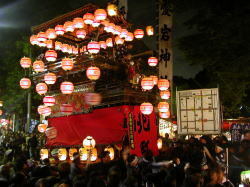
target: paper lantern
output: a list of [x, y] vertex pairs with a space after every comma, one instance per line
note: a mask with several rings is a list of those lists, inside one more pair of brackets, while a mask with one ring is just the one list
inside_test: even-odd
[[127, 38], [126, 36], [125, 41], [133, 41], [134, 37], [133, 33], [129, 32], [128, 31]]
[[92, 106], [100, 104], [102, 99], [100, 94], [96, 93], [86, 93], [85, 96], [85, 103]]
[[50, 28], [46, 31], [46, 35], [48, 39], [55, 39], [57, 36], [55, 29]]
[[37, 35], [32, 35], [30, 38], [30, 43], [33, 45], [37, 45], [39, 43], [38, 40]]
[[65, 32], [64, 26], [62, 25], [58, 25], [55, 27], [55, 31], [57, 35], [63, 35]]
[[70, 94], [74, 91], [74, 87], [73, 83], [69, 82], [62, 82], [60, 86], [60, 89], [63, 94]]
[[74, 63], [72, 59], [68, 58], [64, 58], [63, 60], [62, 58], [62, 64], [61, 62], [62, 68], [63, 70], [67, 71], [68, 70], [72, 70]]
[[92, 80], [96, 80], [100, 78], [101, 73], [99, 68], [97, 67], [91, 67], [93, 66], [89, 67], [88, 68], [86, 72], [86, 76], [87, 74], [88, 79]]
[[105, 20], [107, 18], [107, 14], [105, 10], [103, 9], [97, 9], [96, 11], [95, 9], [94, 15], [96, 20]]
[[55, 50], [61, 50], [62, 48], [62, 43], [57, 41], [55, 43]]
[[44, 79], [45, 83], [50, 85], [55, 83], [57, 78], [56, 75], [57, 74], [51, 73], [47, 73], [44, 77]]
[[87, 46], [88, 52], [92, 54], [97, 54], [100, 50], [100, 46], [98, 42], [94, 41], [90, 42], [89, 42]]
[[118, 45], [120, 45], [124, 43], [124, 40], [118, 36], [116, 36], [115, 39], [115, 43]]
[[58, 149], [58, 159], [61, 161], [63, 161], [67, 159], [67, 150], [65, 148], [62, 148]]
[[163, 91], [164, 90], [168, 90], [168, 89], [170, 85], [169, 81], [166, 79], [161, 79], [159, 80], [158, 81], [158, 86], [159, 90]]
[[151, 26], [147, 26], [146, 28], [146, 32], [148, 36], [150, 36], [154, 35], [154, 28]]
[[56, 101], [54, 97], [52, 96], [45, 96], [43, 99], [43, 101], [44, 105], [49, 106], [54, 106]]
[[108, 25], [107, 23], [107, 27], [106, 25], [104, 29], [106, 32], [113, 33], [115, 32], [115, 24], [114, 23], [110, 23]]
[[57, 57], [57, 55], [56, 51], [52, 50], [48, 50], [47, 52], [46, 50], [45, 56], [46, 60], [50, 62], [52, 62], [56, 61]]
[[68, 44], [67, 53], [72, 54], [73, 52], [73, 46], [69, 45]]
[[77, 55], [78, 53], [78, 48], [77, 48], [73, 46], [73, 54]]
[[95, 19], [92, 24], [93, 27], [98, 27], [100, 25], [100, 21]]
[[70, 45], [66, 44], [62, 44], [62, 49], [61, 47], [62, 52], [67, 53], [68, 51], [68, 46]]
[[150, 90], [154, 87], [154, 83], [152, 78], [148, 77], [146, 77], [142, 79], [141, 82], [141, 86], [143, 90]]
[[96, 143], [93, 137], [91, 136], [87, 136], [83, 141], [83, 147], [87, 149], [91, 149], [95, 148]]
[[42, 95], [47, 93], [48, 88], [46, 84], [44, 83], [40, 83], [36, 85], [36, 90], [39, 95]]
[[48, 149], [41, 149], [40, 152], [40, 158], [41, 160], [48, 159], [48, 155], [49, 153]]
[[160, 138], [158, 138], [157, 142], [157, 146], [159, 150], [162, 149], [163, 143], [162, 139]]
[[31, 84], [31, 82], [29, 78], [22, 78], [20, 81], [20, 87], [24, 89], [26, 89], [30, 88]]
[[40, 42], [45, 42], [47, 39], [46, 33], [44, 32], [39, 32], [37, 36], [37, 40]]
[[94, 162], [95, 161], [96, 161], [98, 157], [97, 150], [96, 148], [93, 149], [88, 151], [92, 151], [91, 152], [90, 156], [91, 154], [90, 158], [90, 161]]
[[74, 156], [73, 158], [74, 153], [77, 153], [79, 151], [75, 148], [70, 148], [69, 151], [69, 156], [70, 160], [74, 160]]
[[165, 119], [170, 118], [170, 112], [168, 111], [166, 112], [159, 112], [159, 114], [160, 118], [161, 118]]
[[31, 65], [31, 59], [27, 57], [23, 57], [22, 59], [21, 57], [20, 64], [22, 68], [29, 68]]
[[4, 111], [0, 110], [0, 116], [4, 113], [2, 112]]
[[106, 49], [107, 47], [106, 42], [104, 41], [99, 41], [100, 48]]
[[150, 78], [152, 78], [155, 86], [156, 84], [157, 86], [158, 81], [158, 77], [156, 76], [151, 75]]
[[95, 17], [94, 16], [92, 13], [86, 13], [85, 15], [84, 13], [83, 19], [85, 24], [92, 24], [94, 20]]
[[47, 138], [49, 139], [53, 139], [57, 137], [57, 129], [54, 127], [50, 127], [46, 129], [45, 133]]
[[73, 110], [73, 106], [70, 104], [63, 104], [60, 106], [60, 110], [62, 114], [67, 115], [67, 116], [72, 114]]
[[142, 103], [140, 106], [140, 110], [142, 113], [142, 114], [146, 115], [150, 115], [153, 111], [153, 105], [150, 103]]
[[168, 90], [162, 90], [164, 91], [160, 91], [160, 93], [161, 99], [169, 99], [170, 97], [170, 91]]
[[124, 38], [124, 39], [128, 36], [128, 32], [127, 29], [122, 29], [120, 34], [120, 38]]
[[74, 30], [74, 26], [73, 22], [69, 21], [66, 21], [64, 24], [64, 28], [65, 32], [73, 32]]
[[43, 105], [40, 105], [38, 108], [38, 113], [41, 115], [45, 116], [49, 116], [51, 113], [51, 108], [47, 106]]
[[169, 110], [169, 104], [166, 102], [159, 102], [158, 106], [158, 110], [161, 112], [168, 112]]
[[108, 151], [109, 153], [110, 159], [113, 160], [115, 155], [114, 148], [109, 146], [105, 148], [104, 151]]
[[89, 157], [90, 162], [91, 161], [96, 161], [98, 155], [97, 154], [97, 150], [96, 148], [92, 149], [81, 148], [79, 149], [80, 159], [82, 161], [87, 161]]
[[116, 35], [120, 35], [122, 31], [122, 28], [118, 25], [116, 25], [114, 29], [114, 32], [112, 32]]
[[242, 171], [241, 174], [241, 182], [247, 186], [250, 185], [250, 170], [246, 170], [248, 171]]
[[77, 30], [76, 34], [77, 38], [85, 39], [83, 38], [85, 38], [87, 33], [86, 32], [84, 29], [81, 29]]
[[38, 45], [40, 47], [46, 47], [46, 42], [45, 44], [46, 40], [45, 42], [38, 42], [37, 46]]
[[48, 125], [46, 124], [39, 124], [37, 127], [39, 132], [42, 133], [44, 133], [45, 132]]
[[53, 41], [51, 40], [47, 40], [46, 42], [45, 40], [46, 47], [50, 49], [54, 48], [53, 47]]
[[144, 31], [141, 29], [136, 29], [134, 32], [134, 37], [138, 39], [139, 39], [143, 38], [144, 34]]
[[116, 16], [117, 14], [117, 9], [118, 9], [116, 5], [114, 4], [109, 4], [107, 7], [107, 11], [109, 16]]
[[150, 67], [151, 65], [153, 67], [157, 65], [158, 63], [158, 59], [155, 57], [151, 57], [148, 59], [148, 63]]
[[106, 41], [107, 48], [108, 47], [113, 47], [113, 43], [112, 38], [108, 38]]
[[84, 22], [82, 18], [78, 17], [73, 19], [73, 24], [74, 28], [83, 28], [84, 26]]

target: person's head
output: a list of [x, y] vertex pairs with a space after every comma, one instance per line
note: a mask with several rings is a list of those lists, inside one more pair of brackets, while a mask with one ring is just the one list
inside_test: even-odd
[[169, 134], [167, 133], [165, 133], [165, 139], [169, 139]]
[[127, 161], [128, 165], [131, 166], [136, 167], [138, 164], [139, 160], [137, 156], [133, 154], [134, 155], [129, 155]]
[[148, 150], [143, 153], [143, 158], [148, 161], [151, 162], [153, 161], [153, 152], [150, 150]]
[[244, 140], [250, 140], [250, 130], [246, 131], [244, 133]]

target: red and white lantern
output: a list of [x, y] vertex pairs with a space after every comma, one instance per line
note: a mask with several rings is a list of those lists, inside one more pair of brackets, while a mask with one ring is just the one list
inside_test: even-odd
[[52, 96], [45, 96], [43, 99], [43, 101], [44, 105], [49, 106], [54, 106], [56, 101], [54, 97]]
[[62, 44], [62, 46], [61, 50], [63, 53], [67, 53], [68, 51], [69, 45], [67, 44]]
[[169, 81], [166, 79], [161, 79], [159, 80], [158, 81], [158, 86], [159, 90], [163, 91], [164, 90], [168, 90], [168, 89], [170, 85]]
[[102, 99], [100, 94], [96, 93], [86, 93], [85, 96], [85, 100], [86, 104], [93, 106], [96, 105], [100, 104]]
[[37, 45], [40, 47], [46, 47], [46, 41], [44, 42], [39, 42]]
[[113, 43], [112, 38], [108, 38], [106, 41], [107, 48], [108, 47], [113, 47]]
[[63, 35], [65, 32], [64, 26], [62, 25], [58, 25], [55, 27], [55, 31], [57, 35]]
[[94, 15], [96, 20], [100, 20], [98, 21], [105, 20], [107, 18], [107, 14], [105, 10], [103, 9], [97, 9], [96, 11], [95, 9]]
[[30, 43], [33, 45], [37, 45], [39, 43], [38, 40], [37, 35], [32, 35], [30, 38]]
[[92, 24], [93, 27], [98, 27], [100, 25], [100, 21], [95, 19]]
[[48, 39], [55, 39], [57, 37], [55, 29], [50, 28], [50, 30], [49, 28], [46, 32], [46, 35]]
[[36, 90], [39, 95], [42, 95], [47, 93], [48, 89], [47, 85], [44, 83], [40, 83], [36, 85]]
[[74, 28], [83, 28], [84, 26], [84, 22], [82, 18], [78, 17], [76, 18], [74, 18], [73, 21]]
[[48, 116], [50, 115], [52, 111], [50, 107], [46, 106], [45, 105], [41, 111], [41, 114], [39, 115]]
[[60, 109], [61, 113], [65, 115], [69, 115], [72, 114], [73, 110], [73, 106], [70, 104], [62, 104], [60, 107]]
[[100, 46], [98, 42], [94, 41], [90, 42], [89, 42], [87, 46], [88, 52], [92, 54], [97, 54], [100, 50]]
[[72, 59], [68, 58], [64, 58], [63, 60], [62, 58], [62, 64], [61, 62], [62, 68], [62, 69], [66, 71], [71, 70], [72, 70], [73, 66], [74, 63]]
[[118, 25], [117, 24], [114, 28], [114, 32], [112, 32], [116, 35], [120, 35], [122, 31], [122, 28]]
[[68, 21], [64, 23], [64, 28], [65, 32], [73, 32], [74, 30], [74, 26], [73, 22], [69, 21]]
[[142, 103], [140, 106], [140, 110], [142, 113], [142, 114], [146, 115], [150, 115], [153, 111], [153, 105], [151, 103], [145, 102], [147, 103]]
[[101, 73], [99, 68], [97, 67], [88, 67], [87, 72], [86, 70], [86, 74], [88, 78], [88, 79], [92, 80], [96, 80], [100, 78]]
[[150, 77], [153, 79], [154, 85], [157, 85], [158, 81], [158, 77], [156, 76], [151, 75]]
[[144, 31], [141, 29], [136, 29], [134, 32], [134, 37], [138, 39], [140, 39], [144, 37]]
[[52, 62], [56, 61], [57, 57], [57, 55], [56, 51], [52, 50], [48, 50], [47, 52], [46, 50], [45, 56], [46, 60], [50, 62]]
[[74, 91], [74, 87], [73, 83], [69, 82], [65, 81], [67, 82], [62, 82], [60, 86], [60, 89], [63, 94], [70, 94]]
[[100, 48], [106, 49], [107, 47], [106, 42], [104, 41], [99, 41]]
[[55, 83], [57, 78], [56, 75], [57, 74], [51, 73], [47, 73], [44, 77], [44, 79], [45, 83], [50, 85]]
[[141, 82], [141, 86], [143, 90], [150, 90], [154, 87], [154, 83], [152, 78], [148, 77], [146, 77], [142, 79]]
[[76, 34], [77, 38], [85, 39], [83, 38], [85, 38], [87, 33], [86, 32], [84, 29], [81, 29], [77, 30]]
[[165, 119], [170, 118], [170, 112], [168, 111], [166, 112], [160, 112], [159, 114], [160, 118], [161, 118]]
[[124, 39], [128, 36], [128, 32], [127, 29], [122, 29], [120, 34], [120, 38], [124, 38]]
[[153, 67], [157, 65], [158, 63], [158, 59], [155, 57], [151, 57], [148, 59], [148, 63], [150, 67], [151, 65]]
[[39, 132], [42, 133], [44, 133], [46, 130], [48, 125], [46, 124], [39, 124], [37, 127]]
[[85, 15], [84, 13], [83, 19], [85, 24], [92, 24], [94, 20], [95, 17], [94, 16], [92, 13], [86, 13]]
[[29, 78], [22, 78], [20, 81], [20, 87], [24, 89], [26, 89], [30, 88], [31, 84], [31, 82]]
[[27, 57], [23, 57], [22, 59], [21, 57], [20, 64], [22, 68], [29, 68], [31, 65], [31, 59]]
[[45, 43], [47, 48], [52, 49], [53, 47], [53, 41], [51, 40], [46, 40]]
[[122, 45], [124, 42], [124, 40], [118, 36], [116, 36], [115, 39], [115, 43], [118, 45]]
[[160, 91], [160, 93], [161, 99], [169, 99], [170, 97], [170, 91], [168, 90], [162, 90], [164, 91]]
[[40, 42], [45, 42], [47, 39], [46, 33], [44, 32], [39, 32], [37, 36], [37, 40]]
[[44, 70], [44, 65], [43, 61], [39, 60], [36, 60], [33, 64], [33, 68], [35, 72], [43, 72]]
[[61, 50], [62, 48], [62, 43], [57, 41], [55, 43], [55, 50]]
[[169, 103], [165, 102], [159, 102], [158, 107], [159, 112], [168, 112], [169, 110]]
[[129, 32], [128, 31], [127, 38], [126, 36], [125, 41], [133, 41], [134, 37], [133, 33]]

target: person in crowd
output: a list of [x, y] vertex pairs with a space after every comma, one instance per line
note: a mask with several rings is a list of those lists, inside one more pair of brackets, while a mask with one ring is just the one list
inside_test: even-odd
[[82, 172], [80, 162], [80, 157], [79, 152], [78, 154], [77, 152], [73, 154], [73, 160], [71, 164], [70, 165], [70, 178], [72, 179], [77, 176], [81, 174]]
[[37, 151], [36, 149], [38, 145], [38, 141], [35, 133], [34, 132], [32, 136], [28, 141], [28, 146], [30, 157], [30, 158], [37, 159], [36, 151]]

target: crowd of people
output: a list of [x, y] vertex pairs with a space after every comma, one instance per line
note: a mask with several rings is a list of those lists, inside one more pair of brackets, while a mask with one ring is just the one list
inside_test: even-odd
[[[203, 136], [199, 138], [191, 137], [187, 140], [170, 140], [167, 135], [163, 141], [163, 146], [158, 156], [154, 156], [151, 150], [144, 150], [142, 158], [129, 153], [129, 148], [124, 146], [114, 160], [110, 161], [109, 152], [103, 151], [99, 156], [100, 161], [93, 164], [84, 164], [80, 161], [80, 157], [79, 153], [74, 153], [73, 157], [73, 161], [64, 161], [52, 164], [49, 159], [40, 160], [37, 154], [39, 150], [39, 146], [43, 145], [44, 138], [35, 134], [30, 135], [23, 133], [17, 133], [9, 132], [1, 134], [1, 158], [2, 164], [0, 167], [0, 187], [9, 186], [15, 187], [19, 186], [54, 187], [66, 187], [70, 186], [77, 187], [150, 187], [165, 187], [169, 186], [178, 187], [201, 187], [238, 186], [240, 183], [240, 175], [241, 171], [250, 170], [250, 132], [246, 132], [242, 141], [238, 143], [231, 143], [223, 136], [218, 136], [212, 139], [208, 136]], [[227, 159], [227, 151], [228, 153], [228, 162]]]

